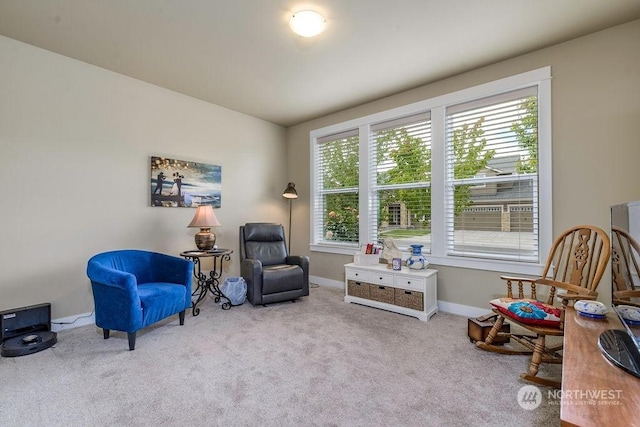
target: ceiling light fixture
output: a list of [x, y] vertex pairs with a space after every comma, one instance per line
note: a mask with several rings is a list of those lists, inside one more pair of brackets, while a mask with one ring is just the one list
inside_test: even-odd
[[298, 12], [294, 13], [290, 19], [289, 24], [292, 30], [297, 34], [304, 37], [312, 37], [317, 35], [324, 31], [326, 27], [326, 19], [320, 14], [314, 11], [308, 10]]

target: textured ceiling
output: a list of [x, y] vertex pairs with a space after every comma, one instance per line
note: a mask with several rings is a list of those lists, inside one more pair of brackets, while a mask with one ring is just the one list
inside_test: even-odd
[[[593, 32], [640, 18], [640, 0], [319, 0], [315, 1], [251, 0], [0, 0], [0, 34], [73, 58], [222, 106], [285, 126], [291, 125]], [[316, 9], [327, 17], [327, 30], [315, 39], [305, 39], [292, 33], [287, 25], [290, 13], [308, 8]]]

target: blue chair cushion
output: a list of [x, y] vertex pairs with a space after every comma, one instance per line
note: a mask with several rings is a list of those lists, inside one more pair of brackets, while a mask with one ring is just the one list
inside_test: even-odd
[[152, 282], [138, 285], [138, 293], [142, 307], [143, 317], [143, 324], [149, 325], [181, 311], [185, 309], [184, 304], [186, 290], [185, 286], [177, 284]]

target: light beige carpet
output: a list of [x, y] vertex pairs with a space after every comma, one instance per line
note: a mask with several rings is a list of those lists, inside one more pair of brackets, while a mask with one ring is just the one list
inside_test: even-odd
[[[187, 316], [184, 327], [178, 324], [177, 315], [138, 333], [135, 351], [129, 352], [125, 333], [114, 332], [108, 341], [94, 325], [59, 332], [57, 346], [28, 356], [0, 359], [0, 426], [218, 426], [542, 426], [559, 424], [559, 401], [547, 400], [545, 387], [541, 406], [527, 411], [518, 404], [517, 393], [524, 384], [518, 377], [527, 367], [528, 357], [500, 355], [479, 350], [467, 339], [466, 318], [439, 312], [427, 322], [389, 312], [343, 302], [343, 292], [337, 288], [311, 288], [311, 295], [297, 302], [255, 307], [248, 304], [225, 311], [207, 298], [198, 317]], [[560, 366], [552, 366], [552, 374], [560, 376]]]

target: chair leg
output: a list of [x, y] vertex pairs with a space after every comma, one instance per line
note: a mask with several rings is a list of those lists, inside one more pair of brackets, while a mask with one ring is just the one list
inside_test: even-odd
[[108, 329], [103, 329], [103, 335], [104, 339], [108, 339], [110, 335], [110, 330]]
[[534, 383], [544, 386], [552, 387], [555, 388], [560, 389], [561, 387], [561, 382], [559, 381], [554, 381], [549, 379], [543, 378], [537, 376], [533, 376], [524, 373], [520, 375], [521, 379]]
[[536, 376], [539, 370], [539, 367], [542, 361], [542, 356], [545, 349], [545, 335], [539, 335], [536, 342], [529, 369], [529, 376]]
[[[476, 346], [484, 350], [495, 352], [503, 354], [518, 355], [526, 355], [531, 354], [531, 351], [524, 351], [514, 350], [493, 344], [494, 339], [498, 336], [502, 328], [503, 323], [505, 319], [499, 315], [496, 320], [485, 341], [475, 341]], [[515, 338], [514, 334], [509, 333], [508, 335], [513, 338]]]
[[493, 326], [485, 340], [486, 345], [487, 344], [492, 344], [498, 333], [501, 329], [503, 325], [504, 321], [504, 319], [502, 316], [498, 316], [495, 321]]
[[129, 350], [132, 351], [135, 349], [136, 333], [137, 332], [133, 332], [131, 333], [127, 333], [129, 346]]
[[[537, 376], [540, 364], [543, 362], [543, 353], [547, 353], [546, 344], [546, 339], [545, 335], [538, 335], [530, 364], [528, 373], [524, 373], [520, 375], [522, 379], [545, 386], [557, 388], [561, 388], [561, 382], [539, 377]], [[551, 360], [552, 363], [560, 363], [556, 360]]]
[[184, 311], [179, 312], [179, 323], [180, 325], [184, 325], [185, 315], [186, 310], [182, 310]]

